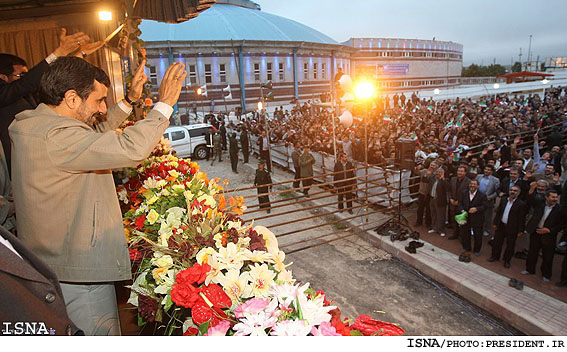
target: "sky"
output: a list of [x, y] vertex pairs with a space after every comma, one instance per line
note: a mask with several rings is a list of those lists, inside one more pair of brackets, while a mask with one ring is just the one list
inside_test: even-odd
[[262, 11], [294, 20], [309, 26], [329, 36], [340, 43], [352, 37], [374, 37], [418, 39], [434, 39], [459, 43], [464, 45], [463, 65], [467, 66], [473, 63], [488, 65], [494, 62], [505, 65], [510, 65], [512, 61], [519, 61], [519, 52], [522, 47], [522, 62], [527, 60], [530, 35], [532, 35], [531, 55], [532, 61], [536, 61], [539, 54], [541, 63], [546, 57], [567, 56], [567, 0], [389, 0], [253, 0], [262, 6]]

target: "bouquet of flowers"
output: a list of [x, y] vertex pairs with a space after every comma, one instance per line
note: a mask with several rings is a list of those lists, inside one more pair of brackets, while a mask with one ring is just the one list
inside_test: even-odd
[[[209, 180], [196, 163], [163, 153], [152, 156], [136, 169], [132, 170], [117, 189], [124, 213], [125, 230], [129, 243], [134, 275], [129, 302], [138, 308], [138, 325], [157, 321], [165, 334], [203, 335], [399, 335], [405, 332], [396, 325], [375, 320], [365, 314], [353, 321], [341, 319], [339, 309], [330, 302], [322, 291], [313, 291], [308, 284], [301, 285], [295, 282], [285, 261], [285, 253], [279, 250], [276, 236], [265, 227], [245, 224], [239, 217], [246, 208], [241, 197], [226, 199], [218, 179]], [[160, 146], [157, 151], [167, 150]]]

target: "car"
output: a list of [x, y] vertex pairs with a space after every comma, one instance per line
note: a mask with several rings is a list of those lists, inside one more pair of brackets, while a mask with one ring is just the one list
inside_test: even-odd
[[209, 124], [199, 124], [176, 126], [169, 126], [164, 133], [164, 138], [169, 139], [171, 147], [179, 157], [184, 158], [190, 157], [197, 160], [201, 160], [207, 158], [209, 151], [207, 144], [210, 144], [206, 140], [206, 135], [213, 135], [214, 131], [214, 127]]

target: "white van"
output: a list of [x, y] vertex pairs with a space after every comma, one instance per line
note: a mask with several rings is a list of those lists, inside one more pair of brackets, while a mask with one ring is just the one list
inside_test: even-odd
[[201, 160], [206, 158], [209, 151], [207, 147], [207, 142], [205, 136], [209, 134], [213, 135], [214, 131], [212, 125], [200, 123], [200, 124], [167, 127], [163, 137], [170, 140], [170, 144], [178, 156], [184, 158], [190, 157], [196, 160]]

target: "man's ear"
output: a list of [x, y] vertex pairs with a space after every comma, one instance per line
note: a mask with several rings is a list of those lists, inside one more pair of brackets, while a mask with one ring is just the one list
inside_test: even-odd
[[8, 76], [4, 74], [0, 74], [0, 79], [6, 82], [8, 82]]
[[69, 90], [65, 92], [64, 97], [62, 103], [64, 103], [69, 109], [73, 110], [79, 106], [82, 100], [78, 95], [76, 91], [74, 90]]

